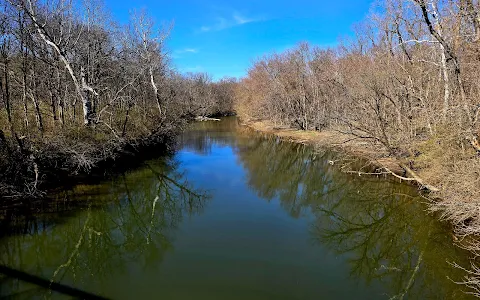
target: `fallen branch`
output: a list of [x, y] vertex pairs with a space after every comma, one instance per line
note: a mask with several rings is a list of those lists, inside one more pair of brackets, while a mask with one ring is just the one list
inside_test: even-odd
[[399, 165], [406, 173], [409, 177], [400, 176], [383, 165], [382, 168], [385, 172], [380, 171], [378, 172], [372, 172], [350, 171], [345, 171], [345, 173], [352, 174], [358, 174], [359, 176], [364, 175], [373, 175], [377, 176], [382, 175], [391, 175], [399, 179], [404, 181], [415, 182], [422, 188], [432, 192], [437, 192], [441, 190], [431, 185], [426, 183], [412, 170], [407, 166], [405, 164], [399, 163]]
[[386, 172], [370, 172], [352, 171], [345, 171], [345, 173], [350, 174], [356, 174], [360, 176], [363, 175], [373, 175], [377, 176], [381, 175], [394, 174], [394, 173], [390, 171]]
[[417, 174], [406, 165], [402, 163], [398, 164], [405, 170], [406, 174], [419, 184], [421, 187], [429, 191], [434, 192], [438, 192], [441, 190], [440, 189], [433, 186], [424, 182]]
[[215, 118], [211, 118], [202, 116], [198, 116], [194, 119], [197, 121], [220, 121], [222, 120]]

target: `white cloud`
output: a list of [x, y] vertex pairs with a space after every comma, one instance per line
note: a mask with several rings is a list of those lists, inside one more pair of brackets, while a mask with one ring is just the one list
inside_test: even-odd
[[239, 26], [250, 23], [263, 21], [266, 20], [262, 17], [247, 17], [238, 13], [239, 12], [234, 12], [231, 16], [227, 18], [221, 17], [216, 17], [216, 22], [211, 25], [205, 26], [201, 26], [199, 31], [201, 32], [218, 31], [226, 29], [237, 26]]
[[185, 49], [178, 51], [181, 53], [198, 53], [199, 51], [198, 49], [194, 48], [185, 48]]
[[199, 49], [197, 48], [185, 48], [177, 50], [176, 50], [172, 53], [172, 57], [175, 58], [180, 58], [184, 55], [182, 54], [194, 54], [199, 53]]
[[243, 16], [236, 14], [234, 14], [233, 17], [237, 24], [237, 25], [241, 25], [257, 21], [256, 19], [244, 18]]

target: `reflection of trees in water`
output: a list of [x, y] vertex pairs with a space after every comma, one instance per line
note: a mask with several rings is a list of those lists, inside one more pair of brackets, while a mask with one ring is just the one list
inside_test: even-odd
[[214, 144], [222, 146], [234, 146], [237, 142], [237, 137], [235, 134], [238, 122], [237, 118], [232, 117], [228, 118], [224, 118], [219, 122], [214, 121], [202, 122], [197, 122], [191, 125], [192, 126], [179, 137], [178, 149], [186, 149], [201, 155], [206, 155], [210, 154]]
[[294, 217], [299, 217], [302, 213], [311, 212], [314, 218], [311, 228], [312, 237], [320, 245], [327, 245], [337, 253], [348, 258], [352, 276], [364, 279], [367, 284], [374, 282], [390, 286], [392, 291], [396, 291], [396, 295], [388, 295], [397, 298], [421, 298], [428, 294], [438, 298], [464, 298], [465, 296], [454, 283], [446, 278], [460, 278], [462, 274], [448, 265], [447, 260], [463, 261], [466, 257], [454, 246], [446, 230], [432, 216], [427, 216], [424, 207], [416, 193], [411, 187], [371, 177], [360, 177], [339, 172], [327, 162], [334, 159], [334, 155], [330, 153], [319, 154], [304, 146], [264, 139], [257, 139], [250, 147], [240, 148], [238, 152], [240, 159], [248, 173], [248, 183], [260, 196], [269, 200], [278, 198], [282, 207]]
[[[390, 286], [396, 297], [422, 298], [428, 295], [434, 298], [465, 298], [464, 294], [446, 276], [457, 279], [464, 274], [448, 265], [445, 260], [462, 262], [461, 255], [439, 223], [425, 215], [423, 207], [410, 187], [370, 177], [360, 177], [341, 173], [327, 162], [336, 158], [331, 153], [317, 154], [307, 147], [266, 139], [256, 138], [251, 134], [235, 130], [236, 120], [198, 123], [182, 137], [181, 145], [200, 154], [208, 154], [213, 143], [233, 147], [247, 172], [249, 185], [267, 200], [279, 199], [282, 207], [293, 217], [298, 218], [304, 214], [313, 215], [311, 230], [312, 239], [320, 245], [324, 245], [348, 259], [352, 276], [373, 283]], [[74, 194], [83, 193], [70, 200], [72, 192], [65, 192], [56, 203], [50, 213], [35, 217], [10, 218], [17, 232], [27, 234], [8, 242], [0, 242], [0, 262], [50, 279], [56, 271], [55, 279], [91, 290], [100, 290], [111, 273], [144, 272], [149, 266], [156, 267], [171, 247], [175, 229], [185, 216], [200, 212], [205, 204], [205, 197], [189, 187], [175, 170], [175, 165], [158, 162], [149, 167], [126, 175], [109, 184], [86, 188], [78, 187]], [[29, 291], [20, 282], [0, 278], [0, 286], [6, 291]], [[69, 217], [79, 206], [87, 211], [74, 218]], [[133, 261], [141, 270], [128, 269]], [[95, 286], [85, 286], [86, 282], [95, 282]]]
[[[49, 213], [43, 214], [37, 218], [11, 217], [10, 219], [18, 225], [26, 220], [24, 234], [11, 239], [6, 238], [0, 242], [0, 264], [5, 265], [56, 281], [69, 283], [77, 287], [83, 287], [87, 290], [101, 290], [104, 282], [113, 274], [132, 272], [132, 262], [145, 270], [150, 267], [155, 267], [172, 247], [174, 232], [184, 217], [198, 213], [203, 210], [207, 196], [192, 189], [175, 169], [174, 164], [157, 161], [138, 171], [122, 176], [111, 182], [93, 187], [77, 187], [75, 191], [61, 194]], [[17, 280], [4, 278], [0, 286], [2, 293], [27, 292], [30, 288]], [[75, 218], [70, 218], [68, 211], [74, 207], [78, 211], [77, 203], [84, 211], [76, 214]]]
[[248, 182], [251, 187], [258, 192], [260, 197], [268, 199], [279, 198], [282, 207], [294, 217], [298, 217], [304, 209], [313, 209], [318, 202], [319, 197], [327, 197], [334, 189], [338, 196], [342, 191], [342, 184], [335, 178], [340, 174], [329, 167], [327, 153], [323, 156], [312, 151], [309, 147], [283, 142], [273, 139], [255, 139], [253, 144], [249, 147], [239, 149], [239, 156], [245, 168], [248, 172]]

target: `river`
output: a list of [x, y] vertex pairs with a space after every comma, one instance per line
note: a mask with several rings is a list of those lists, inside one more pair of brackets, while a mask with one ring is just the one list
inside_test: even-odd
[[25, 274], [96, 295], [116, 299], [469, 299], [463, 287], [452, 282], [461, 280], [464, 273], [448, 262], [468, 266], [467, 255], [452, 243], [452, 236], [448, 228], [426, 213], [426, 206], [414, 187], [381, 178], [347, 174], [339, 171], [336, 154], [259, 135], [238, 126], [236, 118], [227, 118], [219, 122], [203, 122], [194, 124], [179, 139], [178, 151], [169, 156], [148, 161], [139, 168], [94, 185], [80, 185], [51, 195], [52, 201], [27, 212], [7, 211], [1, 213], [0, 264], [22, 274], [0, 275], [0, 295], [18, 299], [70, 298], [52, 285], [28, 283]]

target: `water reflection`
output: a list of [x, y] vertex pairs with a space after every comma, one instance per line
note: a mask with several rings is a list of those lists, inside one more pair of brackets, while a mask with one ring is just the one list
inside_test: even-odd
[[235, 149], [240, 163], [246, 171], [248, 185], [263, 199], [270, 201], [278, 200], [282, 208], [293, 218], [310, 218], [310, 235], [313, 242], [322, 247], [326, 246], [337, 255], [347, 258], [350, 268], [350, 276], [368, 285], [375, 283], [388, 287], [389, 292], [383, 296], [393, 299], [421, 299], [427, 298], [460, 299], [469, 298], [452, 280], [458, 280], [464, 275], [462, 271], [452, 268], [446, 261], [456, 261], [468, 265], [467, 254], [453, 245], [449, 229], [425, 212], [426, 207], [413, 187], [374, 177], [350, 175], [338, 171], [338, 167], [329, 164], [339, 156], [328, 151], [315, 151], [310, 147], [283, 142], [275, 138], [253, 137], [252, 132], [237, 128], [236, 119], [221, 123], [206, 123], [196, 127], [185, 136], [182, 146], [203, 155], [210, 154], [212, 144], [227, 145]]
[[[414, 188], [405, 185], [373, 177], [344, 174], [328, 162], [338, 159], [335, 154], [260, 136], [238, 127], [236, 119], [228, 119], [221, 122], [198, 123], [181, 137], [178, 148], [181, 152], [176, 159], [168, 158], [147, 163], [145, 167], [96, 186], [77, 186], [75, 190], [59, 193], [54, 204], [30, 215], [5, 213], [3, 237], [0, 241], [0, 263], [48, 279], [113, 298], [140, 298], [139, 293], [148, 298], [189, 299], [235, 298], [240, 299], [290, 298], [409, 299], [464, 299], [468, 297], [449, 278], [457, 280], [464, 276], [460, 270], [452, 268], [446, 261], [453, 261], [466, 265], [466, 255], [453, 245], [448, 231], [432, 216], [427, 216]], [[0, 276], [0, 294], [26, 298], [36, 295], [48, 297], [57, 295], [20, 281]], [[197, 188], [209, 186], [209, 197]]]
[[423, 299], [427, 296], [435, 298], [463, 299], [467, 297], [449, 278], [460, 279], [464, 274], [450, 266], [447, 261], [456, 260], [468, 265], [466, 254], [452, 245], [452, 240], [446, 228], [431, 216], [426, 216], [425, 207], [417, 193], [412, 187], [372, 177], [361, 177], [340, 172], [328, 162], [336, 160], [337, 156], [327, 151], [319, 153], [309, 147], [282, 142], [263, 139], [257, 139], [247, 148], [239, 148], [238, 154], [243, 165], [248, 172], [248, 183], [263, 198], [269, 200], [278, 199], [285, 210], [294, 218], [312, 213], [310, 234], [315, 243], [326, 246], [337, 254], [346, 257], [349, 263], [351, 276], [368, 284], [375, 282], [389, 286], [390, 292], [387, 296], [392, 299]]
[[189, 150], [204, 156], [211, 154], [213, 145], [228, 146], [232, 146], [236, 145], [238, 136], [234, 133], [238, 130], [238, 123], [236, 118], [229, 118], [220, 122], [211, 121], [209, 122], [198, 122], [183, 134], [179, 137], [178, 150]]
[[[176, 172], [176, 166], [170, 159], [148, 162], [147, 167], [137, 171], [123, 175], [108, 184], [93, 186], [77, 186], [74, 190], [61, 193], [44, 213], [26, 218], [20, 215], [9, 215], [11, 225], [8, 235], [21, 235], [17, 237], [0, 241], [0, 263], [52, 281], [59, 282], [86, 290], [108, 292], [103, 289], [113, 274], [132, 273], [131, 262], [134, 261], [140, 272], [157, 267], [167, 252], [173, 248], [172, 243], [175, 236], [175, 230], [182, 221], [184, 217], [200, 213], [206, 205], [207, 197], [204, 193], [192, 189], [180, 173]], [[33, 287], [20, 281], [2, 277], [0, 295], [22, 295], [26, 293], [39, 294], [38, 287]], [[49, 291], [44, 291], [43, 295], [50, 295]], [[22, 227], [16, 225], [23, 223]]]

